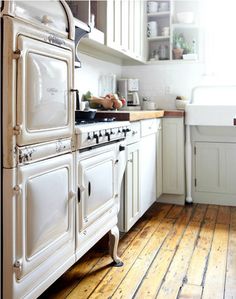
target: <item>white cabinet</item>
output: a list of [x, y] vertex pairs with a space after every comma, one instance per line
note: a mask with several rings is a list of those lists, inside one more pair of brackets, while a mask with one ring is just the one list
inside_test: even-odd
[[236, 186], [235, 182], [236, 170], [236, 144], [232, 143], [226, 143], [204, 142], [195, 142], [195, 177], [194, 182], [195, 188], [195, 192], [215, 193], [228, 194], [236, 194]]
[[[85, 1], [77, 1], [67, 0], [68, 3], [75, 17], [90, 25], [91, 27], [91, 33], [87, 36], [90, 38], [86, 38], [81, 41], [80, 49], [88, 54], [105, 57], [99, 52], [102, 51], [117, 56], [123, 59], [129, 58], [140, 61], [144, 61], [144, 30], [145, 32], [144, 16], [145, 2], [141, 0], [129, 1], [131, 0], [118, 0], [96, 1], [87, 0]], [[104, 41], [104, 35], [105, 37], [105, 44], [107, 47], [101, 45]], [[101, 44], [99, 45], [90, 41], [92, 40]], [[90, 50], [82, 46], [90, 46]], [[91, 46], [94, 46], [94, 51], [91, 51]]]
[[119, 51], [135, 59], [142, 60], [143, 58], [143, 53], [144, 43], [143, 45], [144, 35], [143, 25], [144, 19], [144, 2], [140, 0], [133, 1], [123, 0], [108, 0], [107, 3], [107, 25], [106, 23], [107, 46]]
[[77, 164], [78, 170], [78, 185], [79, 217], [78, 230], [81, 232], [96, 221], [114, 205], [115, 197], [114, 168], [116, 156], [112, 147], [109, 151], [105, 151], [101, 154], [93, 156], [78, 154], [78, 166]]
[[139, 165], [140, 153], [140, 121], [131, 123], [131, 131], [127, 137], [127, 164], [123, 184], [121, 200], [121, 204], [119, 216], [119, 220], [118, 224], [121, 231], [126, 232], [133, 226], [140, 217], [140, 169]]
[[157, 126], [156, 119], [152, 119], [150, 120], [145, 120], [141, 121], [141, 130], [140, 153], [140, 195], [141, 211], [141, 215], [145, 213], [148, 208], [156, 201], [156, 142], [156, 138]]
[[166, 194], [185, 195], [185, 182], [184, 159], [184, 117], [179, 118], [164, 118], [163, 121], [163, 167], [163, 193]]
[[200, 38], [199, 21], [200, 1], [194, 0], [187, 1], [183, 0], [178, 1], [168, 0], [164, 1], [160, 0], [152, 1], [146, 1], [147, 7], [147, 28], [146, 32], [148, 48], [147, 60], [151, 61], [166, 60], [180, 60], [184, 59], [189, 60], [197, 60], [199, 57], [199, 48]]
[[104, 24], [104, 31], [106, 31], [106, 44], [107, 46], [117, 50], [121, 50], [121, 29], [122, 31], [121, 24], [121, 6], [121, 0], [114, 1], [112, 0], [108, 0], [107, 2], [106, 15], [106, 24]]
[[139, 168], [139, 143], [135, 143], [127, 146], [127, 164], [125, 176], [125, 190], [124, 188], [125, 196], [125, 231], [128, 231], [140, 217], [140, 190], [139, 173], [140, 175]]

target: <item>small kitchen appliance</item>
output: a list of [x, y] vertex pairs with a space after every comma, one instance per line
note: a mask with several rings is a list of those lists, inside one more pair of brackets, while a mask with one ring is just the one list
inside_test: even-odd
[[125, 98], [127, 102], [127, 106], [140, 106], [140, 101], [138, 93], [139, 89], [139, 79], [119, 79], [118, 82], [118, 93], [120, 97], [124, 97]]

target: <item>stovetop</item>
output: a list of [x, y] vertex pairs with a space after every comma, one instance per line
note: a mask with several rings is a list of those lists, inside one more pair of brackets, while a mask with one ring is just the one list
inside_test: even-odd
[[112, 118], [104, 118], [98, 119], [86, 120], [84, 119], [78, 120], [74, 123], [77, 125], [93, 124], [100, 123], [108, 123], [116, 121], [116, 118], [114, 117]]

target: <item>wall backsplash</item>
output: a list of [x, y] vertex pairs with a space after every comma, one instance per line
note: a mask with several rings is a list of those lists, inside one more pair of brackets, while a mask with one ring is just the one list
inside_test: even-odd
[[204, 77], [203, 75], [204, 71], [204, 65], [199, 63], [188, 63], [184, 64], [176, 63], [164, 63], [156, 65], [123, 66], [122, 66], [100, 60], [80, 53], [80, 57], [82, 64], [82, 68], [76, 70], [75, 80], [77, 88], [80, 90], [80, 95], [90, 90], [95, 95], [99, 95], [99, 79], [101, 75], [114, 74], [119, 78], [121, 77], [134, 78], [140, 79], [140, 97], [148, 97], [157, 103], [157, 108], [171, 109], [175, 109], [175, 101], [176, 95], [180, 95], [186, 97], [188, 100], [191, 96], [191, 91], [193, 87], [202, 84]]
[[81, 95], [85, 93], [89, 90], [95, 95], [98, 96], [99, 94], [99, 79], [101, 75], [115, 74], [118, 78], [121, 76], [121, 67], [122, 66], [111, 63], [102, 61], [86, 55], [82, 54], [79, 54], [82, 65], [82, 68], [78, 69], [76, 69], [75, 76], [75, 84], [76, 86], [79, 90]]
[[175, 99], [177, 95], [183, 96], [190, 100], [191, 95], [191, 91], [193, 87], [198, 85], [202, 83], [204, 70], [204, 65], [197, 63], [189, 63], [185, 64], [175, 63], [165, 63], [157, 65], [131, 66], [126, 66], [122, 68], [122, 77], [134, 77], [140, 79], [140, 97], [149, 97], [153, 101], [157, 102], [157, 108], [171, 109], [175, 109]]

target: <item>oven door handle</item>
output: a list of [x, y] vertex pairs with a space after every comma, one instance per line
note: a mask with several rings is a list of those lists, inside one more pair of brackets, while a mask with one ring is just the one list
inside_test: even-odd
[[82, 186], [78, 186], [77, 193], [77, 198], [79, 204], [81, 200], [81, 193], [86, 189]]
[[80, 105], [79, 90], [77, 89], [72, 89], [69, 91], [77, 93], [76, 94], [76, 110], [80, 110]]
[[91, 194], [91, 182], [88, 182], [88, 196], [92, 195]]

